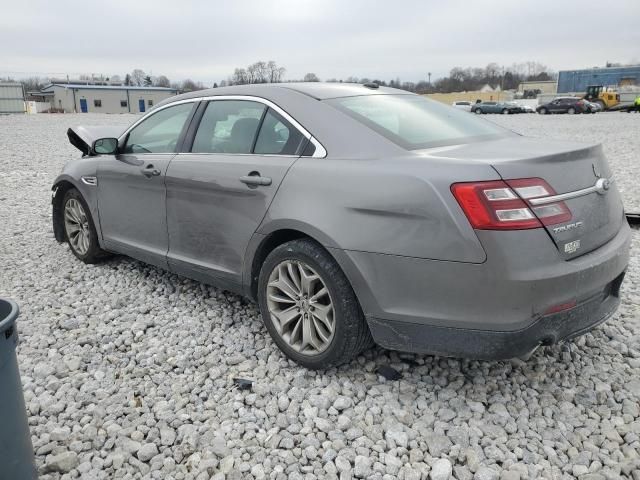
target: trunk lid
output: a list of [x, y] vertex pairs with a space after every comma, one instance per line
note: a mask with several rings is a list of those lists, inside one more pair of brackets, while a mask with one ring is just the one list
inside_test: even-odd
[[623, 207], [620, 195], [614, 181], [610, 183], [604, 180], [612, 180], [612, 173], [604, 155], [601, 145], [583, 145], [570, 142], [542, 140], [523, 137], [511, 137], [498, 140], [446, 148], [446, 156], [478, 161], [490, 164], [504, 180], [527, 178], [542, 178], [556, 191], [551, 195], [576, 194], [573, 198], [563, 199], [571, 214], [571, 219], [563, 223], [544, 226], [564, 259], [574, 258], [598, 248], [613, 238], [622, 226], [624, 219]]

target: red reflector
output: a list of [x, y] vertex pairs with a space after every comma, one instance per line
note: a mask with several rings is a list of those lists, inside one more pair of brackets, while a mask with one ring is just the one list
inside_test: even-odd
[[545, 309], [544, 315], [547, 315], [561, 312], [562, 311], [568, 310], [575, 307], [577, 304], [576, 300], [572, 300], [572, 301], [560, 304], [550, 307], [546, 310]]

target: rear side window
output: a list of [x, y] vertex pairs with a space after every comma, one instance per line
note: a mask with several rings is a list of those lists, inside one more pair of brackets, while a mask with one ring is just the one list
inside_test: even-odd
[[264, 117], [255, 146], [254, 154], [270, 154], [293, 155], [297, 153], [301, 147], [302, 142], [306, 140], [303, 135], [280, 115], [272, 109], [269, 109]]
[[251, 153], [254, 145], [262, 117], [266, 108], [262, 103], [240, 100], [221, 100], [209, 102], [197, 131], [191, 151], [195, 153], [222, 153], [245, 154]]
[[193, 103], [186, 103], [162, 109], [146, 118], [139, 124], [128, 134], [124, 152], [136, 154], [143, 153], [170, 153], [175, 152], [178, 140], [187, 119], [194, 105]]
[[410, 150], [477, 141], [512, 135], [514, 134], [484, 119], [479, 119], [467, 113], [417, 95], [362, 95], [364, 96], [336, 98], [325, 101], [400, 146]]
[[247, 100], [218, 100], [209, 102], [198, 127], [191, 151], [193, 153], [209, 153], [273, 155], [294, 155], [299, 154], [308, 140], [302, 134], [277, 112], [261, 103]]

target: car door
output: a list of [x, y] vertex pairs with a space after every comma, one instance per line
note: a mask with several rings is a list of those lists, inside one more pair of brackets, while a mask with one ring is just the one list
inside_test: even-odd
[[161, 109], [147, 116], [126, 133], [120, 140], [120, 144], [117, 155], [104, 157], [100, 162], [98, 168], [98, 210], [104, 245], [106, 249], [125, 254], [143, 261], [166, 268], [166, 255], [168, 247], [168, 236], [166, 222], [166, 203], [165, 174], [170, 161], [175, 155], [179, 141], [184, 134], [196, 103], [183, 103]]
[[553, 113], [561, 113], [563, 110], [562, 100], [560, 99], [556, 99], [549, 104], [549, 111]]
[[199, 112], [198, 127], [190, 130], [192, 139], [190, 150], [177, 155], [170, 164], [166, 175], [167, 195], [167, 215], [169, 238], [168, 264], [172, 271], [233, 290], [241, 289], [243, 260], [248, 243], [262, 220], [285, 174], [300, 155], [308, 141], [305, 135], [295, 127], [276, 109], [258, 101], [229, 98], [207, 102]]

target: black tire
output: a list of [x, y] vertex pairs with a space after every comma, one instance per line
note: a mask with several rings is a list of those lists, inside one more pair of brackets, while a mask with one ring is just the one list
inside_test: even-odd
[[483, 113], [482, 109], [478, 108], [477, 107], [474, 111], [475, 114], [481, 114]]
[[[261, 268], [258, 284], [258, 301], [264, 323], [274, 341], [287, 357], [304, 367], [311, 369], [324, 369], [351, 361], [360, 353], [374, 344], [367, 323], [355, 294], [348, 280], [335, 260], [322, 246], [310, 239], [301, 239], [287, 242], [275, 248], [266, 258]], [[267, 285], [272, 271], [281, 263], [288, 260], [300, 261], [312, 268], [321, 278], [329, 292], [333, 304], [335, 324], [333, 337], [326, 350], [314, 355], [305, 355], [294, 350], [279, 334], [272, 320], [266, 299]]]
[[67, 203], [72, 199], [77, 201], [81, 204], [87, 219], [89, 235], [89, 245], [87, 250], [84, 254], [75, 249], [69, 238], [66, 223], [64, 223], [64, 234], [71, 251], [78, 259], [88, 264], [94, 264], [104, 259], [108, 254], [100, 248], [97, 236], [97, 232], [94, 223], [89, 207], [80, 193], [77, 189], [71, 188], [65, 193], [62, 204], [62, 214], [64, 219]]
[[568, 114], [571, 115], [575, 114], [576, 113], [576, 109], [574, 107], [570, 107], [567, 111]]
[[510, 111], [509, 110], [505, 108], [506, 109], [503, 109], [501, 113], [504, 115], [509, 114], [510, 114]]
[[543, 107], [544, 108], [540, 108], [539, 113], [539, 114], [544, 115], [548, 114], [547, 113], [547, 109]]

